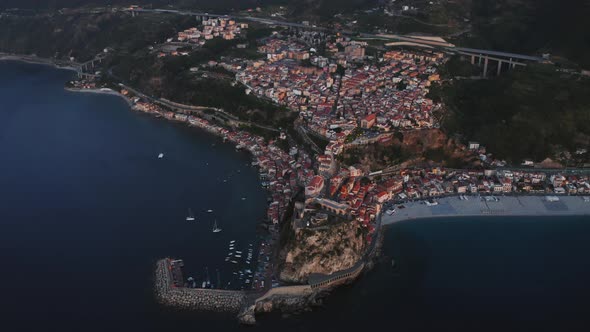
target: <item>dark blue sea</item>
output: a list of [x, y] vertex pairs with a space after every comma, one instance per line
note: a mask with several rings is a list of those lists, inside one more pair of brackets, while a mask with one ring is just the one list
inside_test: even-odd
[[[152, 290], [154, 262], [165, 256], [185, 259], [185, 273], [201, 280], [207, 267], [215, 284], [218, 269], [222, 286], [231, 281], [233, 267], [224, 262], [229, 240], [235, 240], [244, 248], [259, 241], [255, 225], [265, 217], [266, 197], [248, 155], [199, 130], [131, 111], [125, 101], [115, 96], [67, 92], [62, 85], [74, 76], [71, 72], [43, 66], [0, 61], [0, 324], [2, 331], [191, 331], [203, 330], [340, 331], [376, 329], [396, 331], [590, 331], [590, 220], [586, 217], [542, 218], [471, 218], [413, 221], [393, 225], [386, 231], [383, 252], [376, 267], [352, 285], [337, 290], [312, 312], [287, 316], [280, 313], [259, 317], [256, 328], [240, 327], [231, 315], [185, 312], [162, 307], [155, 302]], [[215, 219], [224, 231], [215, 235], [210, 230]], [[193, 209], [197, 221], [186, 222], [187, 208]]]

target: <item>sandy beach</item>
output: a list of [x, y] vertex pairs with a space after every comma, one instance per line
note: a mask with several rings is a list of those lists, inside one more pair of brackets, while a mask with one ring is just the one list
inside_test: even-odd
[[396, 211], [392, 216], [384, 212], [382, 218], [382, 225], [387, 225], [406, 220], [443, 217], [482, 216], [543, 216], [586, 215], [590, 216], [590, 202], [585, 201], [583, 196], [559, 196], [559, 201], [553, 202], [548, 201], [545, 196], [497, 196], [498, 201], [487, 201], [475, 196], [468, 196], [468, 200], [462, 200], [457, 196], [437, 199], [438, 205], [429, 206], [423, 202], [413, 202], [401, 204], [396, 204]]

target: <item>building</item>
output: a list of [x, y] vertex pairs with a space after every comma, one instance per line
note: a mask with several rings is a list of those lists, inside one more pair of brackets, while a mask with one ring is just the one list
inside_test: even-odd
[[324, 187], [324, 178], [321, 176], [317, 175], [312, 178], [310, 182], [305, 188], [305, 196], [308, 197], [317, 197], [321, 192]]
[[343, 216], [347, 215], [350, 208], [349, 204], [341, 203], [327, 199], [321, 199], [317, 198], [319, 199], [315, 199], [315, 202], [320, 205], [321, 208], [330, 212], [338, 215]]
[[344, 52], [347, 56], [353, 59], [359, 58], [363, 58], [365, 55], [365, 48], [360, 45], [356, 44], [351, 44], [347, 46], [346, 45]]
[[361, 120], [361, 128], [365, 129], [369, 129], [375, 124], [376, 120], [376, 115], [374, 114], [370, 114]]

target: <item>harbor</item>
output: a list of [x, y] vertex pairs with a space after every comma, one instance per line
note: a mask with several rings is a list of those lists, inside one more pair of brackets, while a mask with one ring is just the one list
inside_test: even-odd
[[[200, 289], [207, 266], [212, 286], [222, 285], [222, 292], [237, 271], [251, 269], [254, 280], [256, 251], [264, 237], [257, 235], [256, 226], [266, 218], [267, 192], [260, 186], [259, 171], [251, 166], [251, 156], [235, 152], [234, 146], [217, 137], [175, 122], [164, 121], [129, 110], [128, 104], [119, 97], [100, 93], [75, 93], [64, 90], [63, 84], [75, 76], [74, 72], [50, 67], [12, 62], [0, 62], [5, 77], [0, 83], [7, 108], [2, 109], [0, 146], [12, 157], [3, 162], [3, 203], [0, 213], [2, 242], [17, 255], [7, 259], [7, 269], [14, 272], [2, 276], [3, 285], [15, 285], [22, 282], [37, 295], [24, 298], [18, 287], [9, 287], [3, 292], [8, 307], [2, 307], [13, 322], [25, 330], [35, 330], [26, 319], [32, 315], [49, 330], [77, 331], [83, 322], [77, 319], [66, 322], [59, 318], [66, 312], [94, 323], [87, 331], [102, 331], [112, 329], [115, 323], [122, 329], [133, 331], [149, 331], [169, 318], [157, 318], [164, 310], [154, 296], [154, 264], [159, 257], [178, 257], [185, 261], [183, 286], [191, 276]], [[237, 265], [225, 261], [231, 239], [235, 241], [235, 249], [243, 253]], [[247, 288], [246, 278], [239, 284], [239, 274], [228, 288]], [[251, 265], [247, 265], [249, 243], [254, 249]], [[215, 218], [223, 232], [212, 233]], [[195, 221], [186, 221], [189, 207], [193, 212]], [[30, 214], [32, 204], [40, 214]], [[42, 163], [46, 171], [39, 173], [38, 165]]]

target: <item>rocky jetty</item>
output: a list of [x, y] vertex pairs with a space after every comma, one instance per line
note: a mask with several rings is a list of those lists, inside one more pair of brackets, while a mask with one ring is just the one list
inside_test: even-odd
[[210, 289], [175, 287], [172, 281], [167, 265], [166, 260], [160, 260], [157, 264], [155, 277], [156, 281], [155, 290], [158, 300], [163, 304], [186, 309], [195, 309], [199, 310], [238, 313], [246, 301], [246, 293], [241, 291], [237, 291]]

